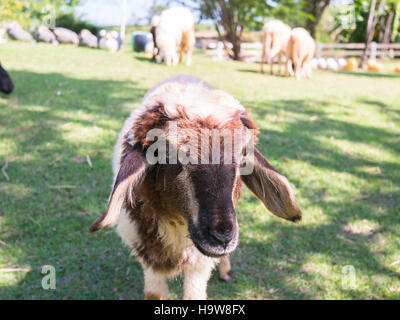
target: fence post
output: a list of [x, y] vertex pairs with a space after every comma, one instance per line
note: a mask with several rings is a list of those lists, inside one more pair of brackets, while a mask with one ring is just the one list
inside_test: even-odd
[[371, 42], [370, 47], [370, 55], [369, 55], [371, 60], [376, 60], [377, 54], [377, 43], [375, 42]]
[[322, 53], [323, 45], [321, 42], [317, 42], [316, 51], [316, 58], [320, 58], [322, 57]]

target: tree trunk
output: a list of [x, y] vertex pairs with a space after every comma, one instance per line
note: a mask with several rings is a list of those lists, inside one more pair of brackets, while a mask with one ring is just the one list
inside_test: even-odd
[[[241, 49], [242, 35], [243, 27], [239, 23], [238, 18], [230, 7], [229, 1], [221, 0], [207, 1], [209, 0], [203, 0], [203, 4], [207, 15], [214, 20], [214, 25], [220, 39], [223, 43], [226, 51], [231, 59], [237, 60], [241, 60], [242, 56], [241, 53]], [[219, 25], [222, 25], [225, 32], [225, 36], [223, 36]], [[230, 50], [226, 42], [229, 41], [232, 45], [232, 50]], [[215, 15], [219, 12], [219, 16]], [[217, 2], [219, 7], [217, 9]]]
[[330, 0], [321, 0], [319, 1], [305, 1], [305, 3], [303, 6], [303, 10], [307, 13], [313, 16], [313, 18], [308, 18], [306, 23], [306, 27], [314, 39], [316, 36], [316, 31], [319, 23], [325, 10], [329, 5], [330, 4]]
[[[366, 34], [365, 47], [363, 53], [362, 59], [359, 67], [362, 68], [365, 64], [367, 62], [368, 56], [368, 52], [370, 48], [370, 43], [372, 42], [376, 25], [377, 25], [378, 20], [378, 16], [375, 17], [376, 2], [378, 2], [376, 0], [372, 0], [369, 15], [367, 26]], [[386, 2], [386, 0], [381, 0], [380, 4], [379, 2], [378, 15], [382, 10]]]
[[388, 43], [390, 42], [393, 25], [393, 21], [395, 12], [395, 8], [394, 4], [392, 4], [390, 10], [388, 17], [386, 21], [385, 31], [383, 39], [383, 43], [387, 44]]

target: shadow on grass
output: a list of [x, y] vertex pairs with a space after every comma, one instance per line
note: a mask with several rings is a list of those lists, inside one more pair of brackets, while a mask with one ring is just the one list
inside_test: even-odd
[[[257, 104], [253, 100], [243, 105], [258, 106], [250, 109], [252, 115], [259, 119], [272, 119], [275, 115], [284, 111], [286, 115], [291, 114], [295, 120], [285, 124], [283, 131], [261, 129], [259, 148], [267, 158], [278, 159], [282, 163], [270, 162], [279, 167], [285, 167], [285, 162], [293, 159], [327, 172], [342, 173], [364, 180], [372, 186], [352, 195], [338, 187], [339, 195], [330, 200], [329, 194], [335, 192], [333, 187], [341, 179], [330, 181], [331, 185], [309, 183], [310, 177], [303, 178], [295, 172], [286, 172], [288, 178], [296, 187], [303, 203], [318, 207], [321, 212], [328, 217], [328, 223], [295, 226], [275, 219], [266, 225], [252, 221], [246, 212], [237, 213], [241, 217], [240, 226], [246, 224], [246, 229], [257, 234], [266, 234], [270, 240], [262, 242], [241, 233], [241, 243], [238, 250], [233, 255], [233, 272], [240, 280], [247, 283], [247, 287], [240, 282], [233, 285], [233, 289], [226, 289], [226, 298], [231, 294], [239, 294], [250, 287], [263, 288], [264, 298], [302, 299], [307, 298], [313, 299], [326, 297], [329, 293], [318, 280], [321, 276], [321, 270], [315, 270], [309, 265], [311, 256], [318, 255], [334, 267], [322, 277], [336, 279], [335, 289], [349, 298], [365, 299], [372, 298], [398, 298], [399, 294], [394, 292], [386, 296], [385, 290], [382, 286], [367, 290], [341, 290], [342, 266], [353, 265], [356, 271], [376, 277], [385, 276], [398, 283], [400, 276], [378, 260], [387, 253], [372, 251], [370, 245], [377, 235], [384, 233], [394, 237], [400, 237], [397, 227], [400, 221], [400, 196], [400, 192], [388, 193], [379, 188], [383, 185], [398, 185], [400, 180], [400, 164], [396, 162], [368, 160], [350, 152], [342, 152], [328, 144], [322, 142], [319, 138], [328, 137], [383, 148], [384, 151], [400, 154], [400, 146], [395, 135], [388, 130], [375, 128], [333, 119], [323, 111], [327, 102], [306, 100], [279, 100]], [[346, 230], [345, 226], [356, 219], [361, 220], [365, 219], [376, 224], [376, 229], [368, 235], [359, 234]], [[248, 206], [259, 203], [254, 197], [246, 197], [241, 201]], [[211, 292], [218, 291], [215, 276], [210, 285]], [[372, 168], [380, 167], [380, 172], [365, 172], [365, 167]], [[317, 116], [317, 120], [309, 121], [311, 116]], [[307, 211], [303, 209], [303, 214], [307, 216]]]
[[[142, 298], [142, 274], [139, 264], [134, 261], [112, 230], [89, 236], [88, 229], [92, 222], [104, 209], [111, 182], [111, 159], [114, 143], [126, 117], [147, 91], [133, 82], [76, 79], [57, 73], [37, 73], [25, 71], [10, 70], [17, 89], [9, 100], [0, 100], [0, 130], [0, 140], [7, 143], [9, 164], [7, 172], [11, 180], [7, 182], [0, 176], [0, 218], [1, 238], [5, 245], [0, 247], [0, 266], [31, 266], [32, 271], [25, 274], [9, 274], [8, 277], [18, 277], [19, 285], [0, 287], [0, 296], [5, 299], [18, 298], [31, 299], [62, 298], [90, 299], [117, 298], [116, 287], [123, 287], [130, 292], [125, 295], [131, 298]], [[41, 285], [42, 275], [39, 268], [44, 265], [54, 265], [57, 272], [57, 290], [42, 290]], [[93, 169], [86, 162], [86, 154], [90, 157]]]
[[362, 77], [379, 78], [400, 78], [400, 74], [381, 73], [367, 72], [354, 72], [342, 70], [340, 71], [330, 71], [340, 74], [349, 75]]
[[237, 69], [238, 72], [247, 73], [260, 74], [258, 75], [267, 76], [283, 78], [290, 78], [282, 73], [279, 73], [275, 68], [274, 71], [276, 73], [272, 74], [270, 72], [268, 67], [268, 71], [267, 69], [264, 69], [264, 73], [261, 73], [259, 69]]
[[[112, 229], [88, 236], [87, 229], [104, 208], [108, 196], [111, 179], [111, 158], [113, 145], [124, 120], [135, 102], [139, 101], [146, 90], [133, 82], [73, 79], [60, 74], [43, 74], [21, 71], [10, 71], [18, 86], [14, 96], [0, 107], [0, 126], [7, 129], [0, 132], [1, 139], [10, 145], [9, 184], [1, 179], [0, 186], [2, 240], [7, 244], [0, 247], [0, 263], [12, 266], [31, 266], [33, 270], [19, 277], [18, 284], [0, 288], [0, 296], [5, 299], [141, 299], [143, 295], [143, 278], [140, 265], [131, 258]], [[388, 183], [399, 184], [400, 164], [383, 161], [379, 163], [337, 150], [321, 142], [320, 137], [331, 137], [384, 148], [396, 154], [400, 153], [399, 144], [389, 131], [332, 119], [323, 109], [327, 102], [308, 100], [279, 100], [258, 103], [249, 101], [251, 114], [259, 120], [274, 116], [283, 111], [293, 116], [294, 121], [285, 123], [283, 131], [261, 129], [259, 149], [279, 168], [285, 168], [284, 162], [296, 159], [316, 168], [332, 172], [349, 174], [371, 182], [371, 188], [354, 195], [333, 200], [323, 198], [331, 189], [331, 185], [310, 185], [298, 172], [285, 172], [298, 191], [301, 202], [315, 205], [329, 218], [325, 224], [295, 225], [275, 219], [266, 224], [255, 221], [248, 210], [238, 208], [238, 217], [244, 229], [260, 235], [268, 234], [268, 240], [260, 240], [242, 231], [240, 245], [232, 257], [235, 280], [232, 286], [220, 283], [215, 272], [209, 284], [209, 297], [223, 299], [241, 297], [243, 293], [254, 290], [261, 293], [261, 298], [312, 299], [325, 297], [327, 288], [318, 282], [319, 272], [306, 265], [310, 256], [316, 254], [323, 256], [336, 269], [329, 272], [341, 272], [341, 266], [350, 265], [369, 274], [384, 275], [398, 282], [400, 276], [380, 263], [377, 258], [380, 253], [372, 252], [367, 243], [380, 233], [385, 232], [398, 237], [394, 226], [400, 224], [400, 215], [392, 215], [400, 206], [400, 194], [389, 194], [376, 187]], [[376, 222], [379, 227], [369, 236], [348, 233], [342, 228], [355, 217]], [[41, 288], [42, 275], [39, 268], [44, 265], [54, 265], [57, 273], [57, 290], [45, 290]], [[347, 297], [362, 299], [377, 296], [383, 298], [380, 289], [372, 288], [372, 296], [363, 291], [346, 291]], [[99, 131], [99, 136], [82, 142], [80, 126]], [[246, 192], [241, 205], [259, 205], [259, 201]], [[361, 167], [381, 167], [381, 174], [365, 172]], [[66, 137], [65, 126], [73, 128], [77, 140]], [[89, 167], [84, 159], [89, 153], [94, 168]], [[173, 294], [179, 291], [177, 282], [172, 282]], [[317, 115], [317, 120], [310, 122], [309, 117]], [[340, 288], [341, 283], [336, 283], [334, 288]]]

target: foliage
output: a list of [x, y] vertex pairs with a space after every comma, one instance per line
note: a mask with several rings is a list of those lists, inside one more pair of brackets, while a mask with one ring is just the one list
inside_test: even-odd
[[278, 4], [275, 11], [276, 13], [276, 17], [281, 19], [288, 23], [291, 27], [303, 27], [307, 29], [311, 34], [314, 38], [316, 35], [317, 27], [321, 19], [323, 14], [330, 4], [330, 0], [311, 0], [313, 1], [305, 0], [277, 0], [276, 3]]
[[[335, 39], [342, 42], [365, 42], [366, 32], [371, 0], [354, 0], [353, 4], [342, 7], [335, 19], [336, 23], [332, 30]], [[381, 23], [378, 23], [375, 30], [373, 40], [380, 42], [382, 41], [382, 36], [384, 33], [385, 21], [388, 17], [391, 10], [394, 10], [394, 17], [391, 29], [391, 41], [395, 42], [400, 40], [398, 36], [400, 29], [400, 0], [390, 0], [386, 2], [383, 12], [375, 12], [375, 14]]]
[[23, 25], [27, 23], [28, 20], [29, 22], [29, 15], [27, 3], [23, 0], [3, 0], [1, 1], [0, 2], [0, 22], [16, 21]]
[[78, 33], [83, 29], [87, 29], [91, 31], [93, 34], [97, 34], [97, 33], [100, 29], [100, 28], [76, 16], [74, 13], [70, 12], [71, 13], [63, 13], [59, 16], [57, 17], [56, 22], [56, 26], [59, 27], [63, 27], [69, 29]]
[[213, 20], [217, 31], [221, 38], [223, 33], [225, 39], [232, 43], [233, 47], [230, 56], [236, 60], [241, 60], [241, 46], [243, 30], [251, 28], [261, 28], [263, 21], [263, 17], [271, 13], [270, 9], [270, 5], [263, 0], [228, 0], [224, 1], [212, 0], [200, 0], [200, 8], [202, 16]]
[[17, 21], [24, 25], [29, 25], [32, 27], [36, 26], [42, 23], [43, 19], [47, 19], [48, 16], [56, 17], [67, 12], [72, 12], [72, 8], [79, 4], [80, 0], [5, 0], [0, 1], [0, 21]]

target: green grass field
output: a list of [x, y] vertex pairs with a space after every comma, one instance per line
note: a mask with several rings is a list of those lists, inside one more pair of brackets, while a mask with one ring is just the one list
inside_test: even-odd
[[[393, 64], [387, 64], [387, 73], [380, 74], [316, 71], [312, 79], [298, 82], [294, 79], [258, 74], [258, 66], [234, 62], [214, 62], [201, 54], [196, 54], [192, 67], [180, 66], [172, 68], [151, 63], [142, 55], [132, 53], [129, 46], [122, 52], [114, 54], [98, 50], [41, 44], [29, 45], [12, 42], [0, 47], [0, 61], [9, 70], [17, 89], [10, 97], [0, 96], [0, 168], [8, 158], [8, 181], [0, 171], [0, 299], [143, 299], [143, 277], [140, 265], [129, 254], [114, 231], [110, 228], [89, 236], [88, 227], [105, 209], [112, 181], [111, 162], [113, 147], [124, 120], [139, 103], [146, 91], [161, 79], [176, 73], [191, 73], [232, 94], [240, 100], [260, 127], [259, 147], [268, 160], [288, 177], [295, 187], [304, 218], [301, 224], [295, 225], [272, 216], [246, 188], [237, 209], [240, 228], [240, 243], [232, 258], [234, 281], [232, 285], [219, 282], [215, 271], [209, 283], [208, 293], [211, 299], [400, 299], [400, 251], [400, 75], [392, 72]], [[56, 290], [42, 290], [42, 265], [53, 265], [56, 269]], [[170, 298], [180, 298], [182, 278], [170, 282]], [[347, 270], [353, 267], [355, 272], [355, 286], [348, 285], [351, 277]]]

